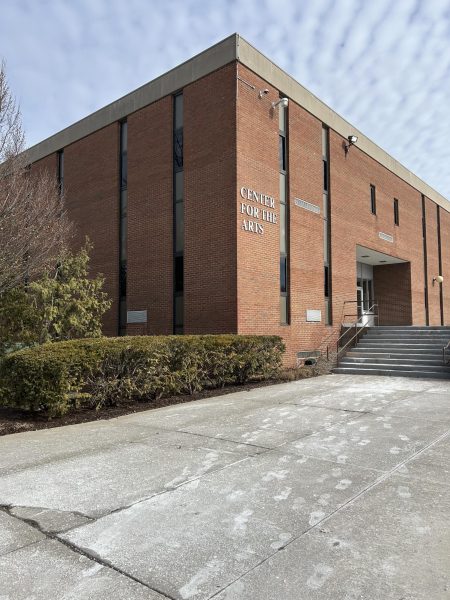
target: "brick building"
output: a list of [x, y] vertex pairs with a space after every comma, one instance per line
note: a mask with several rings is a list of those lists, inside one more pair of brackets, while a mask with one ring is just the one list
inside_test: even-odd
[[370, 320], [376, 302], [381, 325], [450, 325], [450, 202], [382, 150], [239, 36], [234, 35], [126, 96], [29, 149], [28, 157], [34, 168], [53, 169], [64, 190], [70, 215], [77, 225], [77, 244], [88, 234], [94, 244], [92, 267], [106, 276], [106, 289], [114, 302], [104, 321], [105, 334], [192, 334], [229, 332], [282, 335], [287, 345], [287, 362], [293, 362], [297, 351], [320, 347], [334, 336], [355, 311]]

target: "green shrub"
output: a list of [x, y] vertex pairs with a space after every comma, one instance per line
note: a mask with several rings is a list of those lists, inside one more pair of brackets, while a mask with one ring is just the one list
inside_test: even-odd
[[284, 345], [278, 336], [207, 335], [203, 336], [153, 336], [86, 339], [49, 343], [11, 353], [4, 357], [0, 363], [0, 405], [18, 407], [35, 411], [46, 411], [50, 417], [64, 414], [76, 403], [84, 401], [97, 408], [132, 400], [146, 400], [178, 394], [191, 394], [206, 388], [214, 388], [272, 378], [279, 373]]

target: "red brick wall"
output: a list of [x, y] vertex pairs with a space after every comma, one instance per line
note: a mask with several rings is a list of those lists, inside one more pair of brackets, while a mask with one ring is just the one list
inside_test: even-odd
[[[255, 89], [240, 81], [238, 89], [238, 160], [237, 199], [239, 332], [259, 334], [272, 333], [283, 336], [287, 347], [286, 364], [294, 364], [297, 351], [316, 349], [332, 329], [325, 326], [323, 224], [322, 198], [323, 193], [322, 140], [322, 124], [294, 102], [289, 103], [288, 149], [289, 199], [290, 228], [289, 235], [290, 295], [290, 321], [288, 325], [280, 325], [280, 270], [279, 223], [275, 225], [258, 220], [265, 227], [262, 235], [243, 230], [242, 221], [247, 216], [240, 213], [241, 201], [240, 188], [244, 186], [274, 197], [278, 220], [280, 212], [279, 193], [278, 108], [271, 110], [271, 102], [278, 99], [280, 93], [247, 69], [239, 65], [239, 74], [247, 82], [253, 85]], [[321, 206], [321, 215], [302, 209], [293, 204], [296, 197]], [[306, 309], [322, 310], [322, 323], [306, 323]], [[270, 93], [259, 99], [258, 91], [267, 87]]]
[[[293, 102], [289, 103], [290, 251], [290, 283], [291, 321], [288, 326], [279, 326], [279, 226], [265, 225], [264, 235], [242, 231], [243, 215], [239, 214], [241, 185], [275, 196], [279, 215], [278, 164], [278, 113], [270, 111], [270, 102], [279, 98], [279, 92], [246, 68], [239, 64], [239, 75], [245, 80], [238, 83], [238, 153], [236, 194], [238, 210], [237, 226], [238, 270], [238, 321], [240, 333], [277, 333], [283, 336], [287, 345], [287, 363], [293, 363], [296, 351], [315, 348], [333, 329], [321, 324], [306, 323], [306, 308], [321, 309], [323, 320], [325, 316], [323, 292], [323, 227], [322, 216], [304, 210], [294, 205], [294, 198], [300, 198], [321, 206], [323, 185], [321, 135], [322, 123]], [[390, 298], [396, 304], [389, 318], [406, 323], [425, 324], [421, 194], [415, 189], [354, 146], [345, 154], [343, 137], [330, 130], [330, 183], [332, 238], [332, 276], [334, 333], [336, 337], [343, 313], [344, 301], [356, 299], [356, 246], [360, 245], [408, 261], [407, 265], [396, 265], [401, 274], [401, 288], [411, 298], [400, 306], [395, 294]], [[437, 250], [436, 225], [430, 214], [428, 249], [429, 273], [435, 269], [434, 263]], [[381, 264], [377, 278], [383, 300], [387, 298], [385, 283], [390, 279], [388, 271], [381, 275]], [[370, 183], [376, 186], [377, 214], [372, 216], [370, 206]], [[394, 225], [393, 198], [399, 199], [400, 226]], [[392, 243], [379, 238], [380, 231], [393, 236]], [[270, 92], [260, 100], [258, 90], [267, 88]], [[436, 302], [431, 305], [433, 324], [436, 320]], [[354, 312], [354, 306], [349, 305], [345, 312]], [[443, 246], [448, 238], [443, 232]]]
[[236, 302], [236, 240], [235, 223], [236, 207], [234, 199], [236, 183], [236, 64], [231, 64], [191, 84], [184, 89], [184, 206], [185, 214], [184, 282], [185, 334], [237, 332]]
[[379, 308], [379, 325], [412, 325], [411, 282], [411, 265], [408, 263], [389, 264], [381, 266], [374, 266], [373, 270], [374, 280], [374, 287]]
[[[411, 262], [412, 319], [414, 324], [423, 324], [425, 316], [424, 307], [424, 279], [422, 233], [421, 194], [353, 145], [346, 156], [343, 150], [343, 138], [335, 132], [331, 132], [331, 165], [332, 211], [333, 296], [335, 315], [339, 315], [343, 300], [356, 296], [355, 249], [356, 244]], [[370, 183], [376, 186], [377, 215], [372, 215], [370, 205]], [[393, 198], [399, 199], [399, 226], [394, 225]], [[379, 231], [391, 235], [395, 240], [391, 243], [379, 238]], [[377, 289], [375, 285], [375, 297], [377, 300]]]
[[57, 177], [57, 154], [55, 153], [43, 158], [32, 165], [32, 170], [36, 169], [37, 170], [47, 171], [54, 174], [55, 180]]
[[439, 274], [438, 247], [437, 220], [437, 215], [436, 204], [426, 197], [425, 202], [427, 241], [428, 269], [428, 293], [429, 315], [429, 325], [441, 325], [440, 306], [439, 285], [436, 281], [433, 285], [433, 278]]
[[[290, 324], [280, 325], [279, 225], [256, 220], [264, 226], [264, 235], [242, 230], [243, 218], [252, 219], [240, 212], [242, 202], [260, 206], [240, 198], [241, 186], [275, 197], [275, 211], [279, 219], [278, 108], [271, 111], [271, 102], [278, 99], [279, 92], [242, 65], [231, 64], [184, 88], [185, 333], [230, 332], [283, 335], [287, 345], [286, 364], [294, 364], [296, 351], [317, 348], [325, 337], [338, 334], [344, 301], [356, 299], [356, 244], [409, 261], [407, 266], [375, 267], [375, 295], [387, 296], [395, 268], [402, 270], [402, 291], [410, 284], [411, 314], [404, 306], [397, 318], [417, 324], [425, 323], [421, 194], [354, 146], [345, 155], [342, 137], [330, 129], [330, 193], [332, 236], [333, 327], [325, 327], [323, 268], [323, 210], [319, 216], [294, 205], [297, 197], [322, 207], [323, 178], [321, 137], [322, 123], [293, 102], [289, 102], [289, 198]], [[128, 327], [128, 333], [172, 333], [173, 299], [172, 112], [172, 97], [166, 97], [128, 117], [128, 309], [148, 311], [148, 325]], [[77, 223], [76, 246], [89, 234], [95, 245], [92, 258], [92, 273], [103, 272], [107, 278], [106, 289], [115, 302], [105, 319], [105, 334], [117, 334], [119, 195], [119, 125], [115, 123], [65, 148], [65, 186], [70, 217]], [[439, 287], [431, 281], [438, 273], [437, 252], [436, 205], [426, 199], [430, 317], [430, 324], [440, 324]], [[450, 325], [450, 213], [441, 209], [441, 225], [445, 320]], [[322, 310], [322, 323], [306, 323], [306, 309]], [[370, 212], [370, 183], [377, 188], [377, 216]], [[56, 170], [56, 154], [38, 162], [37, 166]], [[400, 227], [394, 226], [393, 199], [399, 199]], [[379, 231], [393, 235], [393, 244], [379, 238]], [[270, 92], [259, 99], [258, 91], [267, 87]]]
[[[235, 193], [235, 200], [237, 208], [236, 231], [237, 238], [238, 324], [238, 333], [249, 334], [279, 333], [282, 328], [287, 336], [289, 327], [280, 327], [280, 255], [279, 224], [264, 223], [264, 234], [260, 234], [243, 230], [243, 220], [264, 222], [241, 213], [241, 203], [261, 208], [258, 204], [242, 199], [239, 190], [244, 187], [275, 197], [275, 213], [279, 216], [278, 110], [270, 110], [271, 102], [279, 98], [276, 91], [241, 65], [238, 65], [238, 75], [245, 81], [237, 80], [237, 177]], [[268, 95], [258, 98], [258, 91], [266, 87], [270, 90]]]
[[[88, 235], [94, 246], [91, 256], [90, 269], [93, 276], [101, 272], [105, 278], [104, 289], [113, 301], [111, 309], [104, 316], [104, 332], [108, 335], [117, 335], [118, 291], [118, 232], [119, 228], [118, 209], [118, 124], [114, 123], [64, 148], [64, 190], [69, 218], [75, 223], [75, 231], [72, 243], [74, 250], [79, 249]], [[57, 155], [53, 154], [35, 163], [34, 168], [45, 168], [57, 174]]]
[[442, 274], [444, 278], [444, 281], [442, 285], [444, 302], [444, 325], [450, 325], [450, 213], [441, 208], [440, 211], [441, 237], [442, 267]]
[[64, 186], [69, 217], [75, 222], [77, 228], [74, 243], [75, 248], [81, 246], [88, 235], [94, 246], [91, 258], [91, 274], [102, 273], [105, 277], [104, 289], [113, 301], [112, 307], [104, 316], [104, 334], [117, 335], [118, 295], [118, 245], [119, 239], [118, 176], [119, 130], [117, 122], [106, 127], [64, 148]]
[[172, 147], [172, 98], [169, 96], [128, 116], [128, 240], [127, 247], [128, 263], [127, 286], [127, 310], [147, 310], [147, 325], [128, 325], [127, 330], [128, 334], [171, 334], [173, 330], [173, 249]]

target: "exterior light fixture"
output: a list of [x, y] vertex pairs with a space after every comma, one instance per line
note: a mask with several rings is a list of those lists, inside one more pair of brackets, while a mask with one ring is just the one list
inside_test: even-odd
[[442, 284], [444, 280], [444, 277], [441, 275], [436, 275], [438, 276], [434, 277], [432, 281], [433, 285], [434, 285], [436, 281], [437, 283]]
[[265, 89], [263, 89], [259, 91], [259, 95], [258, 95], [260, 99], [264, 96], [262, 95], [266, 95], [270, 92], [269, 91], [266, 87]]
[[279, 105], [281, 106], [279, 107], [285, 108], [288, 106], [289, 100], [288, 98], [284, 97], [275, 102], [272, 102], [272, 109], [274, 109]]
[[358, 140], [358, 137], [355, 135], [350, 135], [346, 138], [348, 139], [348, 144], [345, 144], [344, 149], [345, 147], [345, 154], [347, 155], [348, 152], [350, 147], [353, 145], [355, 145]]

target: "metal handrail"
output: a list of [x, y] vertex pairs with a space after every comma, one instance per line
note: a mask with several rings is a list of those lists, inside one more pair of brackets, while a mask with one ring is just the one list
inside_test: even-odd
[[322, 357], [325, 352], [326, 354], [326, 360], [329, 361], [329, 356], [330, 354], [328, 341], [334, 337], [335, 337], [336, 333], [337, 332], [333, 329], [329, 334], [321, 343], [319, 346], [318, 350], [320, 351]]
[[[319, 349], [323, 348], [325, 349], [321, 351], [321, 355], [326, 354], [326, 360], [329, 361], [330, 359], [330, 344], [327, 342], [336, 335], [336, 331], [334, 329], [322, 342], [319, 347]], [[343, 325], [346, 317], [358, 317], [356, 324], [360, 321], [362, 317], [367, 315], [351, 314], [344, 314], [346, 304], [355, 303], [355, 304], [360, 302], [357, 300], [345, 300], [342, 305], [341, 318], [341, 329]], [[338, 348], [339, 350], [339, 343], [341, 339], [344, 335], [348, 334], [348, 330], [338, 338], [337, 343], [336, 342], [331, 345]], [[378, 308], [378, 304], [374, 303], [368, 310], [369, 312], [376, 308], [374, 307]], [[352, 322], [348, 329], [349, 329], [355, 325], [355, 322]], [[375, 315], [370, 315], [376, 317], [378, 322], [378, 314], [373, 314]]]
[[[358, 325], [363, 318], [368, 316], [367, 314], [363, 314], [353, 323], [348, 327], [346, 331], [341, 334], [336, 343], [336, 360], [337, 366], [339, 363], [339, 356], [352, 341], [360, 336], [362, 332], [370, 326], [368, 324], [362, 325], [358, 328]], [[379, 319], [378, 310], [378, 304], [374, 303], [368, 310], [369, 313], [374, 313], [369, 316], [373, 316], [376, 319], [378, 324]], [[348, 332], [355, 326], [355, 333], [340, 349], [340, 342], [342, 338], [348, 334]]]
[[443, 364], [445, 365], [450, 364], [450, 357], [449, 360], [446, 360], [446, 351], [450, 351], [450, 341], [449, 341], [446, 346], [444, 346], [442, 350], [443, 354]]

